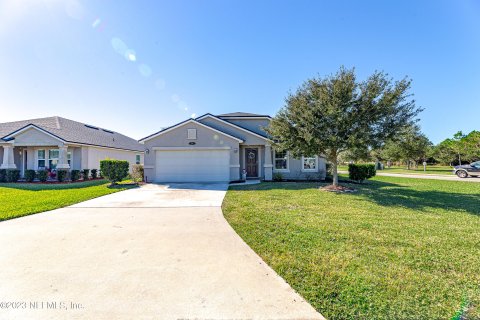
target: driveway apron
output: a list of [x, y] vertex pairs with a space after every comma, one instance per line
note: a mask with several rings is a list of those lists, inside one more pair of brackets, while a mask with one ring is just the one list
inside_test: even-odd
[[0, 239], [2, 246], [0, 257], [0, 302], [14, 302], [16, 307], [0, 308], [0, 319], [324, 319], [318, 313], [248, 247], [225, 220], [220, 207], [227, 189], [227, 184], [149, 184], [144, 186], [91, 200], [61, 209], [6, 221], [0, 223]]

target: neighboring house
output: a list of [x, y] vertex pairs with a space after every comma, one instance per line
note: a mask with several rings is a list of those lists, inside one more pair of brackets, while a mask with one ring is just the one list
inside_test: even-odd
[[211, 114], [206, 114], [195, 119], [189, 119], [155, 133], [139, 141], [145, 145], [145, 177], [148, 181], [161, 182], [225, 181], [233, 181], [241, 179], [244, 169], [247, 177], [266, 180], [272, 180], [274, 174], [279, 171], [284, 179], [324, 179], [326, 174], [326, 167], [324, 159], [318, 156], [295, 158], [291, 157], [288, 151], [279, 152], [272, 149], [272, 143], [264, 129], [271, 122], [271, 116], [238, 112], [215, 116]]
[[27, 169], [39, 170], [46, 169], [99, 169], [101, 160], [108, 158], [129, 161], [131, 166], [136, 163], [143, 164], [143, 156], [144, 146], [133, 139], [119, 133], [59, 117], [44, 118], [4, 123], [0, 123], [0, 153], [1, 169], [19, 169], [22, 176]]

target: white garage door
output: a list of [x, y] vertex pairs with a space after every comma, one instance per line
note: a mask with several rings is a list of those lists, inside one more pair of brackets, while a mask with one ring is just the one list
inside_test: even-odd
[[229, 163], [229, 150], [192, 150], [170, 151], [163, 150], [161, 151], [156, 151], [156, 182], [205, 182], [228, 181], [230, 176]]

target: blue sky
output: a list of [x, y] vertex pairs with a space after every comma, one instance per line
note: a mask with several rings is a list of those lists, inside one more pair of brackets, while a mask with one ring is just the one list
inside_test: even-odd
[[479, 130], [480, 70], [480, 1], [382, 1], [186, 1], [0, 0], [0, 122], [55, 115], [115, 130], [137, 139], [196, 114], [242, 111], [274, 115], [283, 105], [285, 96], [309, 77], [333, 73], [342, 65], [356, 68], [359, 78], [363, 79], [375, 70], [384, 70], [395, 78], [412, 77], [416, 103], [426, 109], [420, 116], [422, 129], [433, 142], [438, 142], [458, 131]]

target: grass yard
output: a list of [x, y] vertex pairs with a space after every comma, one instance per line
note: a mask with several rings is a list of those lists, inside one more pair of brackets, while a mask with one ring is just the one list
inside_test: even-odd
[[[426, 171], [423, 170], [423, 165], [419, 165], [417, 169], [413, 168], [409, 170], [404, 167], [393, 166], [389, 168], [385, 167], [384, 170], [378, 170], [377, 173], [391, 173], [412, 174], [424, 174], [447, 175], [453, 175], [453, 167], [447, 166], [427, 166]], [[348, 171], [348, 166], [338, 166], [338, 170]]]
[[318, 190], [319, 183], [264, 183], [257, 185], [230, 187], [222, 207], [225, 217], [241, 237], [280, 275], [298, 292], [328, 319], [455, 319], [456, 315], [463, 313], [463, 319], [480, 319], [480, 185], [473, 183], [378, 176], [364, 185], [354, 185], [358, 192], [351, 194], [338, 194]]
[[124, 190], [132, 187], [127, 185], [120, 185], [110, 188], [108, 182], [104, 180], [96, 180], [94, 181], [80, 182], [69, 184], [23, 184], [19, 183], [13, 184], [4, 184], [0, 183], [0, 221], [14, 218], [45, 211], [56, 209], [101, 196]]

